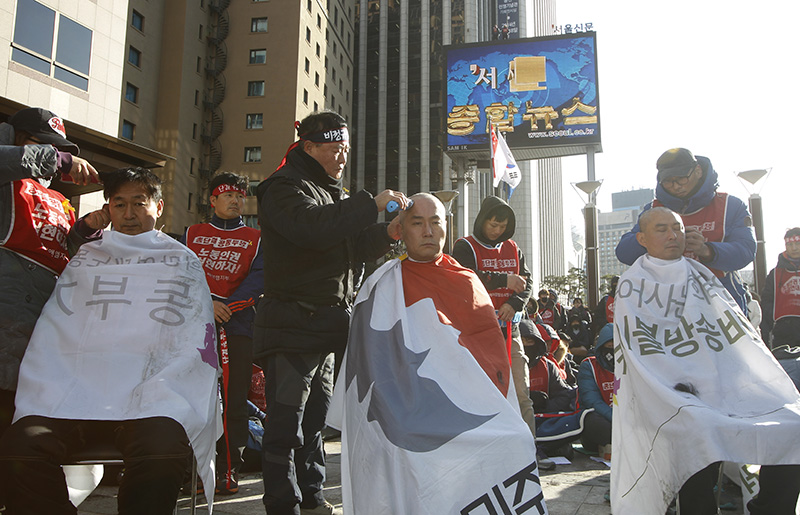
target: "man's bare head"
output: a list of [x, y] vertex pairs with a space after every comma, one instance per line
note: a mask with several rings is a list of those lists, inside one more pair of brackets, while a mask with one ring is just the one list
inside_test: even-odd
[[446, 211], [441, 201], [430, 193], [418, 193], [410, 197], [414, 204], [408, 209], [400, 213], [399, 218], [401, 236], [405, 243], [409, 258], [418, 261], [430, 261], [442, 256], [446, 233]]
[[666, 260], [678, 259], [685, 252], [685, 229], [681, 217], [670, 209], [663, 207], [654, 207], [644, 212], [639, 219], [639, 231], [636, 235], [637, 241], [647, 249], [647, 253], [654, 257]]

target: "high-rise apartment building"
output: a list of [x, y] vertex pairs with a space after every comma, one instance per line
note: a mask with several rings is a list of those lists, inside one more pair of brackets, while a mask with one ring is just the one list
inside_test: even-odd
[[[165, 231], [177, 235], [208, 214], [207, 180], [217, 171], [230, 171], [247, 175], [256, 183], [274, 171], [289, 145], [296, 139], [294, 123], [317, 109], [332, 108], [351, 118], [355, 0], [240, 0], [133, 0], [127, 1], [15, 0], [0, 5], [0, 39], [6, 43], [0, 51], [0, 115], [3, 119], [21, 107], [40, 106], [53, 110], [65, 119], [69, 136], [82, 147], [82, 155], [104, 170], [133, 165], [155, 167], [164, 181], [165, 212], [161, 219]], [[249, 199], [245, 209], [249, 223], [255, 224], [256, 200]], [[86, 189], [68, 188], [68, 195], [83, 193]]]
[[622, 236], [633, 228], [643, 207], [654, 199], [654, 190], [646, 188], [612, 193], [612, 212], [599, 214], [598, 223], [599, 276], [609, 275], [619, 275], [629, 267], [621, 262], [616, 258], [615, 249]]
[[[377, 192], [389, 187], [411, 194], [421, 191], [460, 189], [460, 194], [454, 204], [456, 237], [469, 234], [482, 199], [494, 192], [488, 179], [488, 145], [484, 156], [475, 157], [472, 163], [466, 158], [454, 162], [445, 154], [446, 82], [443, 46], [492, 40], [492, 27], [503, 22], [498, 3], [506, 10], [511, 3], [492, 0], [358, 0], [355, 22], [356, 35], [353, 122], [355, 135], [350, 170], [352, 187]], [[542, 276], [563, 274], [565, 270], [562, 186], [560, 159], [519, 162], [524, 179], [510, 200], [517, 215], [516, 239], [525, 253], [537, 284]], [[511, 7], [519, 22], [511, 31], [511, 37], [549, 35], [555, 22], [555, 0], [521, 0]], [[476, 162], [481, 166], [472, 185], [459, 187], [453, 178], [476, 168]]]

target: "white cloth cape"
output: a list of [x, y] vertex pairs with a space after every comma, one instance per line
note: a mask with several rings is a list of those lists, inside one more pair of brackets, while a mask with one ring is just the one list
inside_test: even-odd
[[614, 514], [663, 515], [669, 503], [685, 481], [695, 473], [716, 461], [758, 464], [800, 464], [800, 446], [796, 443], [800, 428], [800, 396], [789, 378], [763, 343], [727, 291], [708, 269], [698, 262], [684, 258], [666, 261], [643, 255], [620, 278], [615, 297], [614, 327], [616, 388], [612, 436], [611, 503]]
[[[513, 406], [499, 391], [467, 349], [458, 344], [458, 331], [441, 323], [431, 298], [424, 299], [406, 309], [404, 300], [400, 260], [392, 260], [372, 274], [359, 293], [354, 310], [347, 353], [338, 377], [327, 424], [342, 430], [342, 492], [344, 513], [361, 515], [410, 514], [420, 515], [508, 513], [515, 508], [528, 514], [547, 513], [538, 476], [533, 436], [520, 415], [516, 399]], [[398, 384], [405, 403], [385, 403], [407, 427], [393, 437], [404, 442], [401, 447], [390, 441], [373, 412], [377, 390]], [[488, 420], [469, 430], [455, 431], [452, 439], [435, 448], [412, 449], [439, 437], [442, 426], [448, 426], [449, 416], [440, 415], [445, 411], [467, 416], [486, 416]], [[404, 374], [402, 378], [386, 376], [385, 369], [406, 370], [416, 367], [416, 373]], [[366, 342], [358, 336], [372, 330], [381, 336], [381, 340]], [[361, 386], [367, 394], [359, 401], [359, 381], [369, 381]], [[369, 360], [374, 370], [350, 370], [364, 365]], [[405, 359], [413, 352], [421, 361]], [[372, 307], [372, 318], [366, 316]]]
[[201, 264], [190, 250], [166, 234], [154, 230], [134, 236], [106, 230], [101, 240], [84, 244], [70, 262], [61, 276], [37, 323], [21, 365], [16, 402], [15, 420], [30, 415], [79, 420], [125, 420], [160, 416], [172, 418], [183, 426], [192, 445], [211, 510], [215, 485], [214, 474], [215, 441], [222, 431], [217, 394], [217, 364], [213, 309], [209, 290]]

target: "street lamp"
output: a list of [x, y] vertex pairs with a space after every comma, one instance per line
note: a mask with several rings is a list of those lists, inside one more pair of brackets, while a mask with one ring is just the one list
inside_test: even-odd
[[447, 224], [447, 235], [448, 247], [447, 252], [452, 254], [453, 243], [453, 233], [452, 220], [453, 216], [451, 208], [453, 200], [458, 196], [459, 192], [455, 190], [438, 190], [431, 193], [438, 198], [443, 203], [446, 210]]
[[754, 264], [754, 283], [755, 291], [759, 293], [765, 285], [766, 273], [766, 260], [763, 221], [763, 215], [762, 200], [759, 194], [764, 182], [759, 189], [754, 188], [758, 182], [770, 173], [771, 169], [757, 169], [739, 172], [735, 172], [736, 176], [738, 177], [749, 194], [749, 206], [753, 221], [755, 232], [757, 246]]
[[[596, 193], [603, 181], [590, 180], [571, 184], [584, 204], [585, 232], [585, 243], [587, 278], [587, 299], [590, 310], [594, 309], [599, 301], [599, 267], [598, 244], [598, 211], [596, 207]], [[583, 195], [579, 192], [586, 194], [586, 201]]]

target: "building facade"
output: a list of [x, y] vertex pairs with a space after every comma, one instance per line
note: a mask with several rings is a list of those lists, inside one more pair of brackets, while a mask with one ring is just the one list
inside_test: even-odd
[[[353, 189], [364, 188], [374, 193], [390, 187], [410, 194], [422, 191], [458, 190], [451, 229], [456, 238], [470, 233], [482, 199], [494, 192], [489, 179], [488, 146], [484, 156], [453, 161], [445, 152], [446, 87], [444, 46], [492, 40], [492, 26], [503, 24], [505, 10], [510, 3], [488, 0], [358, 0], [355, 21], [356, 41], [355, 56], [354, 152], [351, 158], [350, 179]], [[559, 158], [519, 163], [524, 179], [510, 200], [517, 216], [516, 239], [526, 256], [536, 284], [545, 275], [560, 275], [565, 272], [562, 179]], [[551, 34], [555, 18], [555, 0], [524, 0], [511, 3], [520, 23], [511, 30], [511, 38]]]
[[[177, 236], [208, 215], [208, 179], [219, 170], [248, 175], [254, 184], [273, 172], [296, 137], [294, 122], [319, 109], [332, 108], [351, 118], [355, 0], [301, 0], [293, 3], [274, 0], [143, 0], [90, 2], [78, 0], [14, 0], [0, 5], [0, 39], [6, 43], [0, 51], [0, 115], [3, 119], [24, 106], [46, 107], [64, 117], [71, 140], [77, 136], [84, 157], [103, 170], [133, 165], [153, 167], [164, 182], [165, 210], [160, 222], [165, 231]], [[256, 224], [256, 201], [249, 198], [245, 209], [248, 223]], [[83, 197], [83, 207], [102, 204], [102, 200]], [[74, 195], [86, 192], [72, 188]]]
[[639, 189], [612, 193], [612, 213], [600, 213], [598, 217], [598, 235], [599, 275], [602, 277], [606, 275], [619, 275], [630, 267], [618, 261], [615, 251], [617, 245], [624, 234], [630, 231], [637, 222], [643, 207], [654, 199], [654, 189], [643, 188]]

